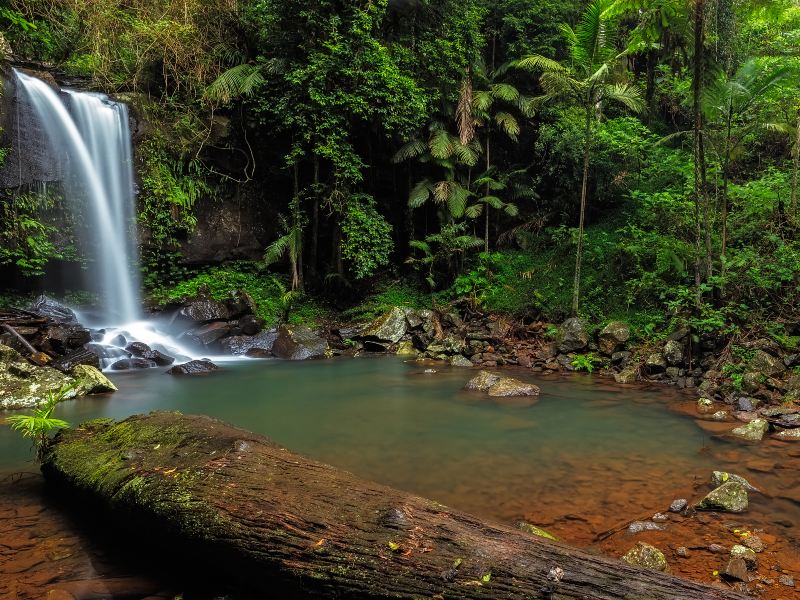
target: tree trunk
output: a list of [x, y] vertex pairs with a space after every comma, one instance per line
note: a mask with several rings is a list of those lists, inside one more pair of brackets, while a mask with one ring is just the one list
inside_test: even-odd
[[580, 296], [581, 274], [585, 213], [588, 191], [589, 164], [592, 129], [591, 125], [592, 113], [592, 105], [587, 103], [586, 114], [585, 135], [582, 184], [581, 192], [580, 207], [579, 228], [577, 246], [572, 306], [572, 315], [577, 316], [579, 308]]
[[[728, 112], [724, 156], [722, 168], [722, 234], [720, 258], [721, 265], [720, 267], [723, 278], [726, 272], [726, 259], [728, 232], [728, 215], [729, 211], [728, 190], [729, 172], [731, 157], [732, 129], [733, 107], [731, 102]], [[722, 295], [724, 298], [724, 289], [722, 289]]]
[[702, 79], [703, 73], [704, 16], [705, 0], [695, 0], [694, 23], [694, 47], [692, 88], [693, 94], [693, 119], [694, 139], [693, 143], [694, 165], [694, 209], [695, 231], [695, 269], [696, 303], [697, 307], [701, 304], [702, 294], [701, 288], [702, 280], [701, 254], [702, 236], [700, 209], [704, 205], [705, 191], [703, 187], [704, 156], [702, 135], [703, 129], [701, 106]]
[[791, 190], [790, 211], [793, 219], [797, 219], [797, 206], [798, 184], [798, 171], [800, 171], [800, 111], [799, 109], [796, 127], [796, 135], [795, 144], [793, 150], [793, 168], [791, 184]]
[[318, 257], [319, 217], [319, 208], [320, 204], [319, 199], [320, 166], [319, 157], [315, 155], [313, 169], [313, 182], [314, 186], [312, 212], [312, 221], [311, 244], [309, 264], [309, 269], [313, 279], [317, 279], [318, 267]]
[[[485, 213], [484, 250], [487, 254], [489, 251], [489, 219], [490, 205], [485, 202]], [[486, 154], [486, 176], [488, 179], [491, 166], [490, 149], [491, 129], [489, 127], [487, 131]], [[485, 193], [487, 198], [491, 193], [489, 184], [487, 181]]]
[[297, 455], [262, 437], [206, 417], [155, 412], [116, 423], [101, 419], [59, 434], [45, 454], [42, 469], [49, 483], [81, 503], [91, 502], [116, 525], [174, 552], [187, 553], [202, 568], [211, 569], [266, 598], [329, 598], [552, 599], [593, 599], [646, 598], [650, 600], [707, 600], [740, 599], [744, 596], [639, 568], [542, 539], [507, 526], [486, 522], [434, 502], [360, 479], [351, 474]]

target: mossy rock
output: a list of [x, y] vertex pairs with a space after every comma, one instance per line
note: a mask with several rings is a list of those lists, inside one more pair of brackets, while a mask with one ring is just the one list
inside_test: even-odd
[[635, 546], [626, 553], [622, 558], [623, 561], [631, 565], [651, 570], [663, 572], [670, 572], [670, 567], [663, 553], [657, 548], [644, 542], [638, 542]]
[[745, 512], [749, 505], [747, 489], [740, 483], [735, 481], [728, 481], [710, 492], [705, 498], [695, 505], [696, 509], [728, 512], [737, 513]]
[[110, 381], [107, 377], [94, 367], [89, 365], [78, 365], [72, 369], [72, 375], [76, 381], [76, 390], [79, 395], [84, 395], [117, 391], [118, 389], [114, 383]]
[[769, 429], [769, 423], [764, 419], [755, 419], [752, 421], [734, 429], [730, 433], [734, 436], [749, 441], [760, 442]]

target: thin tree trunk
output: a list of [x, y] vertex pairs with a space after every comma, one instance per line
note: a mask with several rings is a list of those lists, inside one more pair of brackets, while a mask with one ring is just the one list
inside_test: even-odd
[[314, 196], [312, 210], [312, 224], [310, 261], [309, 267], [312, 278], [316, 278], [318, 270], [318, 248], [319, 226], [319, 194], [320, 168], [319, 157], [315, 155], [314, 160], [313, 182], [314, 184]]
[[694, 209], [695, 231], [695, 270], [696, 304], [699, 308], [702, 298], [701, 288], [702, 280], [701, 254], [702, 236], [700, 208], [704, 201], [703, 176], [703, 165], [704, 157], [702, 139], [702, 116], [700, 104], [702, 87], [703, 62], [704, 21], [705, 0], [695, 0], [694, 23], [694, 39], [693, 76], [692, 88], [693, 92], [693, 101], [694, 141], [693, 145], [694, 163]]
[[[484, 231], [485, 252], [489, 253], [489, 217], [490, 207], [487, 202], [485, 205], [485, 233]], [[490, 148], [491, 127], [487, 131], [486, 154], [486, 167], [487, 179], [491, 167]], [[490, 194], [490, 187], [487, 181], [485, 194], [487, 198]]]
[[798, 117], [796, 127], [796, 135], [795, 144], [793, 150], [793, 168], [791, 186], [791, 190], [790, 211], [793, 219], [797, 219], [797, 213], [798, 179], [798, 171], [800, 171], [800, 111], [798, 111]]
[[[721, 266], [721, 273], [724, 278], [726, 271], [726, 259], [728, 232], [728, 215], [729, 211], [728, 200], [728, 190], [729, 170], [731, 157], [732, 125], [733, 107], [731, 103], [728, 110], [724, 157], [722, 169], [722, 234], [720, 258]], [[724, 296], [724, 287], [721, 294]]]
[[591, 124], [592, 114], [592, 105], [588, 104], [586, 110], [585, 139], [582, 186], [581, 191], [580, 207], [579, 228], [576, 255], [572, 308], [572, 312], [573, 316], [578, 316], [580, 297], [581, 274], [585, 213], [588, 191], [589, 163], [592, 128]]

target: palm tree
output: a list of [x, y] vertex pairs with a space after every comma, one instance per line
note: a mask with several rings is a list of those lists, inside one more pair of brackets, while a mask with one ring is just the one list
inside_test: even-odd
[[580, 297], [581, 267], [591, 148], [594, 126], [606, 102], [615, 102], [636, 113], [643, 110], [644, 104], [637, 88], [621, 80], [624, 53], [619, 53], [614, 45], [616, 22], [608, 11], [614, 0], [593, 0], [586, 9], [576, 27], [562, 24], [562, 30], [568, 45], [570, 59], [568, 63], [562, 64], [539, 55], [525, 57], [515, 63], [519, 68], [541, 72], [539, 81], [545, 95], [536, 98], [537, 102], [561, 101], [580, 106], [585, 114], [583, 161], [583, 172], [580, 203], [580, 212], [572, 306], [573, 315], [578, 313]]
[[281, 214], [280, 221], [284, 234], [268, 246], [263, 259], [267, 265], [277, 262], [282, 256], [288, 255], [292, 273], [291, 292], [303, 290], [302, 264], [303, 232], [306, 221], [300, 209], [300, 196], [296, 194], [290, 203], [291, 214], [289, 220]]
[[503, 208], [509, 214], [517, 214], [516, 207], [503, 202], [492, 193], [500, 188], [491, 188], [492, 156], [492, 135], [496, 128], [510, 139], [516, 141], [520, 132], [520, 125], [515, 115], [509, 111], [517, 110], [526, 116], [532, 115], [532, 103], [512, 85], [501, 80], [511, 66], [509, 62], [496, 68], [487, 66], [483, 60], [479, 59], [472, 65], [471, 74], [464, 80], [456, 114], [461, 143], [468, 144], [474, 139], [477, 130], [484, 130], [485, 170], [486, 174], [484, 194], [480, 202], [485, 208], [484, 251], [489, 252], [489, 226], [490, 208]]

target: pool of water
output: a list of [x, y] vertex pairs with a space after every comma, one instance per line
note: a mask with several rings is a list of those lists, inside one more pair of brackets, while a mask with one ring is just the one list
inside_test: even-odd
[[[574, 545], [592, 546], [607, 532], [635, 518], [646, 518], [678, 497], [697, 498], [705, 489], [711, 470], [732, 470], [771, 490], [770, 499], [754, 498], [750, 521], [780, 528], [779, 534], [795, 544], [794, 524], [800, 515], [794, 474], [775, 465], [796, 464], [797, 457], [769, 444], [745, 446], [720, 441], [690, 418], [669, 408], [684, 398], [668, 388], [622, 388], [599, 378], [579, 375], [536, 378], [530, 371], [508, 371], [541, 387], [539, 402], [530, 407], [462, 390], [474, 371], [437, 366], [438, 373], [425, 373], [425, 367], [395, 358], [367, 357], [314, 362], [252, 361], [226, 365], [222, 373], [200, 378], [172, 377], [159, 370], [111, 375], [121, 390], [112, 395], [64, 403], [56, 415], [74, 424], [97, 417], [121, 417], [160, 409], [211, 415], [267, 436], [290, 449], [373, 480], [417, 494], [484, 517], [509, 522], [523, 518], [547, 528]], [[34, 471], [29, 446], [5, 428], [0, 428], [0, 472]], [[0, 486], [0, 493], [21, 485], [7, 478]], [[9, 578], [0, 552], [0, 581]], [[24, 490], [20, 494], [29, 498], [41, 492]], [[80, 529], [69, 532], [81, 540]], [[778, 462], [775, 451], [784, 451]]]

